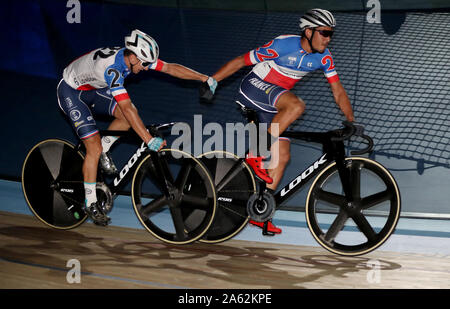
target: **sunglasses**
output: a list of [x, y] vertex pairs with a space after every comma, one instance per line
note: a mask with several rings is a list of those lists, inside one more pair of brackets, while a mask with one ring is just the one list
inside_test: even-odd
[[[141, 63], [141, 65], [145, 68], [151, 65], [151, 63], [149, 62], [143, 62], [142, 60], [138, 59]], [[138, 64], [139, 62], [134, 63], [134, 64], [130, 62], [131, 66], [132, 64], [133, 66]]]
[[319, 33], [324, 37], [329, 37], [331, 38], [333, 36], [334, 32], [335, 31], [329, 30], [315, 30]]

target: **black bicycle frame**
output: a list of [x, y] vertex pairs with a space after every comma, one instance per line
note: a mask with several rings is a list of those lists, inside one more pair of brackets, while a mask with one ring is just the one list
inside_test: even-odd
[[[132, 154], [128, 160], [119, 170], [118, 174], [112, 176], [106, 175], [99, 167], [97, 179], [105, 183], [108, 187], [113, 195], [114, 196], [121, 192], [125, 185], [129, 182], [131, 177], [140, 163], [147, 155], [151, 153], [147, 146], [134, 131], [131, 129], [127, 131], [104, 130], [100, 130], [100, 136], [113, 136], [120, 137], [116, 143], [129, 143], [138, 145], [136, 151]], [[158, 168], [160, 165], [159, 156], [152, 156], [152, 161]], [[83, 144], [81, 142], [77, 145], [77, 149], [81, 148]], [[146, 128], [155, 130], [153, 126], [149, 126]]]
[[[323, 155], [296, 177], [274, 195], [277, 206], [281, 205], [284, 202], [303, 187], [309, 180], [313, 178], [328, 165], [334, 161], [337, 165], [340, 179], [344, 190], [344, 193], [348, 201], [353, 201], [352, 190], [350, 183], [350, 177], [349, 172], [345, 167], [345, 147], [343, 141], [351, 137], [355, 132], [355, 127], [346, 125], [350, 131], [339, 130], [324, 132], [312, 132], [290, 131], [286, 131], [280, 136], [303, 140], [309, 142], [315, 142], [323, 145]], [[241, 111], [249, 122], [258, 123], [258, 117], [256, 111], [245, 107], [239, 103]], [[360, 151], [355, 151], [354, 154], [362, 154], [370, 150], [372, 146]], [[371, 138], [364, 135], [365, 138], [373, 145]], [[265, 183], [262, 183], [261, 188], [265, 189]], [[257, 140], [257, 145], [259, 145], [259, 140]], [[257, 137], [259, 139], [259, 131]], [[259, 129], [257, 125], [257, 130]]]
[[323, 154], [319, 158], [296, 177], [291, 180], [288, 184], [277, 192], [274, 196], [277, 206], [280, 205], [287, 200], [304, 186], [309, 180], [313, 178], [327, 166], [332, 162], [336, 162], [338, 168], [340, 179], [342, 183], [345, 195], [351, 202], [352, 196], [348, 170], [345, 167], [345, 148], [342, 140], [333, 141], [333, 135], [329, 132], [324, 133], [306, 132], [284, 132], [281, 136], [304, 140], [308, 142], [317, 142], [323, 144]]

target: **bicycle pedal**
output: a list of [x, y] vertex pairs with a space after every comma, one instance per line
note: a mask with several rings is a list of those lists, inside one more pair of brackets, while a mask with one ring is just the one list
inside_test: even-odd
[[101, 226], [106, 226], [111, 223], [111, 219], [103, 212], [97, 203], [93, 204], [93, 206], [89, 207], [83, 207], [83, 210], [86, 214], [93, 222], [95, 224]]
[[[281, 234], [282, 230], [273, 225], [270, 221], [262, 222], [256, 222], [252, 220], [250, 220], [249, 223], [262, 229], [262, 235], [265, 236], [275, 236], [275, 234]], [[272, 230], [269, 230], [269, 226], [270, 228]]]
[[269, 221], [265, 221], [263, 226], [262, 233], [263, 236], [274, 236], [275, 234], [274, 232], [268, 231]]
[[102, 226], [107, 226], [111, 223], [111, 219], [108, 217], [103, 220], [95, 220], [93, 221], [95, 225]]
[[95, 224], [99, 226], [106, 226], [110, 224], [111, 222], [111, 218], [106, 215], [102, 215], [102, 216], [97, 215], [95, 218], [92, 218], [94, 224]]
[[275, 236], [275, 233], [267, 231], [264, 231], [263, 229], [262, 234], [264, 236]]

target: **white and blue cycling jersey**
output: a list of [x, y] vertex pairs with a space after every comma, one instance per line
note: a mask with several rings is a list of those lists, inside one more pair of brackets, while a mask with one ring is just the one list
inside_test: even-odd
[[[125, 78], [131, 73], [125, 63], [123, 53], [125, 48], [115, 47], [113, 48], [102, 48], [96, 49], [80, 57], [67, 66], [63, 73], [63, 78], [66, 83], [73, 88], [79, 90], [91, 90], [96, 89], [109, 88], [115, 100], [118, 102], [129, 97], [127, 92], [123, 85]], [[159, 71], [162, 69], [164, 62], [159, 59], [148, 68]]]
[[289, 90], [293, 88], [295, 84], [311, 71], [322, 70], [330, 84], [339, 80], [330, 51], [327, 49], [322, 53], [307, 53], [301, 46], [301, 36], [295, 35], [282, 35], [262, 46], [256, 49], [249, 51], [245, 56], [246, 65], [255, 65], [253, 72], [262, 80]]
[[[82, 139], [86, 139], [98, 133], [98, 129], [93, 115], [106, 115], [113, 116], [118, 103], [123, 100], [129, 99], [128, 93], [124, 86], [124, 80], [131, 73], [125, 62], [124, 55], [125, 48], [114, 47], [112, 48], [102, 48], [96, 49], [76, 59], [65, 68], [63, 74], [63, 78], [58, 85], [57, 89], [58, 103], [60, 108], [69, 118], [72, 125], [78, 136]], [[148, 68], [161, 72], [165, 62], [159, 59]]]

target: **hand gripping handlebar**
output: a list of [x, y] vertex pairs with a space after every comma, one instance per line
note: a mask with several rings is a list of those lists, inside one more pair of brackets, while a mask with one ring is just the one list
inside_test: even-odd
[[366, 148], [359, 150], [351, 151], [351, 155], [361, 155], [370, 152], [373, 148], [374, 143], [372, 138], [364, 134], [364, 126], [359, 124], [354, 123], [349, 121], [343, 121], [344, 128], [337, 131], [339, 136], [332, 137], [331, 140], [334, 141], [343, 141], [348, 139], [354, 136], [358, 136], [364, 139], [368, 142], [368, 146]]

